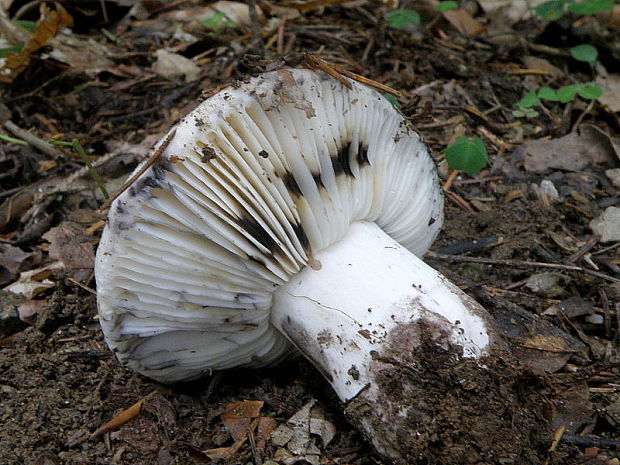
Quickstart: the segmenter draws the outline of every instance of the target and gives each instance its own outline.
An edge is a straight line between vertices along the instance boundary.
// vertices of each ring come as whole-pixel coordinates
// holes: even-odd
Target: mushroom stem
[[[407,419],[410,399],[398,399],[383,392],[377,377],[396,363],[414,365],[410,358],[412,350],[427,341],[445,349],[457,346],[462,348],[462,357],[477,358],[487,354],[493,339],[485,310],[441,275],[391,238],[374,222],[355,222],[343,239],[314,255],[312,264],[276,291],[271,317],[273,323],[327,378],[342,401],[346,403],[363,399],[365,414],[355,421],[380,453],[388,457],[404,457],[396,435]],[[382,431],[375,431],[373,425],[379,425]]]

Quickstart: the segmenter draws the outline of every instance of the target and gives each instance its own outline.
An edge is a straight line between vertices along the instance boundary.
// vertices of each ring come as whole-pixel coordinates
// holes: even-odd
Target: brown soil
[[[497,260],[490,264],[430,258],[428,262],[476,298],[494,315],[520,363],[507,356],[487,359],[482,366],[424,344],[407,355],[417,360],[417,371],[399,367],[381,376],[393,395],[407,395],[417,412],[402,440],[411,442],[407,464],[616,464],[620,418],[618,349],[620,287],[608,279],[565,268],[563,289],[555,296],[538,295],[524,285],[529,276],[549,269],[515,265],[511,260],[564,264],[592,235],[587,223],[607,206],[618,204],[619,192],[606,178],[603,170],[619,166],[617,160],[574,173],[553,169],[541,175],[526,171],[515,150],[525,139],[562,137],[577,121],[597,125],[612,134],[620,130],[618,116],[598,105],[547,103],[547,112],[514,128],[513,105],[527,90],[591,80],[590,69],[577,66],[563,54],[540,55],[567,72],[561,78],[508,72],[523,66],[524,39],[563,48],[584,42],[601,31],[580,23],[579,36],[564,22],[547,25],[534,19],[515,24],[520,39],[497,45],[490,36],[465,37],[423,2],[401,2],[404,7],[420,7],[424,27],[402,32],[386,27],[381,1],[311,10],[298,18],[281,22],[285,41],[279,46],[273,30],[263,37],[274,37],[264,60],[250,44],[251,28],[227,29],[218,34],[198,33],[200,40],[177,51],[202,63],[200,78],[189,83],[157,76],[151,70],[154,52],[170,40],[177,26],[159,16],[161,11],[183,7],[182,1],[161,7],[146,1],[148,20],[136,20],[125,7],[106,1],[108,18],[78,2],[63,2],[76,20],[75,32],[113,47],[112,63],[96,73],[79,69],[38,53],[15,83],[0,87],[1,111],[19,126],[45,140],[60,134],[65,141],[77,137],[94,160],[115,151],[114,166],[101,173],[107,182],[129,172],[139,161],[124,144],[147,142],[142,153],[179,118],[195,107],[199,97],[246,75],[284,64],[299,65],[301,52],[319,53],[322,58],[403,91],[402,110],[419,129],[439,160],[441,151],[460,133],[481,136],[489,149],[491,165],[476,176],[459,175],[449,191],[444,228],[433,249],[438,253]],[[93,286],[92,276],[79,284],[67,273],[45,272],[55,285],[29,300],[43,305],[38,312],[0,331],[0,465],[119,464],[181,465],[215,463],[205,452],[235,443],[221,419],[229,403],[248,400],[265,402],[260,413],[281,425],[314,398],[338,433],[332,442],[319,450],[323,464],[387,465],[349,423],[328,384],[309,363],[300,358],[270,369],[230,371],[186,385],[163,387],[121,367],[105,345],[97,322],[95,297],[82,285]],[[41,237],[52,227],[69,220],[87,229],[100,218],[97,211],[102,202],[93,183],[45,196],[40,186],[51,180],[56,186],[82,166],[79,157],[68,150],[50,157],[28,145],[0,142],[0,242],[30,255],[15,265],[2,247],[2,286],[18,280],[18,274],[51,263],[49,242]],[[618,274],[618,248],[596,242],[588,257],[569,262],[609,276]],[[268,440],[264,447],[248,439],[224,464],[286,463],[273,458],[278,448]],[[93,431],[145,397],[141,413],[127,423],[92,439]],[[543,178],[553,179],[563,198],[551,203],[535,190]],[[617,48],[604,49],[607,39],[598,42],[602,63],[617,74]],[[2,319],[24,300],[0,294]],[[463,109],[463,104],[485,111],[486,120]],[[551,441],[557,430],[566,431],[559,444]],[[401,380],[406,379],[414,390],[403,394]],[[28,2],[15,0],[11,15]],[[603,323],[585,319],[586,315],[602,317]],[[36,7],[25,18],[38,19]],[[99,231],[87,238],[95,246]],[[577,298],[579,305],[568,306],[565,301]],[[483,12],[473,14],[485,23]]]

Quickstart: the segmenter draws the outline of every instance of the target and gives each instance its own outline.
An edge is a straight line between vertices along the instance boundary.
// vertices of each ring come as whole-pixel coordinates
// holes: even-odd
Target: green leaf
[[[0,49],[0,58],[6,57],[7,53],[11,52],[12,53],[19,53],[23,50],[23,46],[11,46],[13,47],[1,48]]]
[[[450,168],[457,170],[462,170],[470,174],[476,174],[482,170],[489,160],[487,151],[482,141],[477,137],[470,141],[466,136],[462,136],[445,149],[445,158]]]
[[[530,91],[520,100],[515,104],[515,105],[521,109],[529,108],[537,105],[541,103],[535,91]]]
[[[563,103],[569,102],[573,100],[577,94],[577,91],[580,85],[568,85],[570,86],[565,86],[557,90],[557,94],[558,100]]]
[[[535,117],[539,115],[539,112],[531,108],[526,108],[522,109],[513,110],[512,115],[518,118],[522,118],[526,117],[531,118]]]
[[[603,11],[611,11],[613,7],[614,0],[588,0],[577,3],[573,3],[568,6],[568,10],[573,13],[577,14],[586,15],[591,15]]]
[[[220,33],[227,27],[232,27],[236,26],[236,22],[229,19],[224,13],[220,12],[216,12],[213,16],[207,18],[202,21],[203,24],[216,33]]]
[[[34,33],[36,29],[36,22],[32,21],[22,20],[14,20],[13,23],[18,26],[29,31]]]
[[[588,83],[583,85],[577,89],[577,94],[582,98],[589,100],[593,100],[597,99],[602,96],[603,90],[598,84],[594,83]]]
[[[572,57],[577,60],[583,62],[592,63],[596,60],[598,56],[598,52],[596,48],[589,44],[583,44],[570,48],[569,51]]]
[[[398,29],[403,29],[410,24],[414,24],[415,25],[420,24],[421,20],[420,16],[418,12],[413,10],[404,9],[402,10],[395,10],[388,13],[385,18],[391,28]]]
[[[534,9],[535,14],[542,19],[549,21],[553,21],[559,19],[564,13],[564,6],[567,0],[550,0],[537,5]]]
[[[457,1],[441,1],[436,7],[437,11],[441,12],[445,12],[460,8]]]
[[[558,101],[558,97],[555,91],[548,87],[543,87],[538,90],[538,91],[537,95],[539,99],[542,99],[550,101]]]
[[[400,108],[401,106],[400,102],[392,95],[387,93],[382,93],[383,97],[394,106],[397,108]]]

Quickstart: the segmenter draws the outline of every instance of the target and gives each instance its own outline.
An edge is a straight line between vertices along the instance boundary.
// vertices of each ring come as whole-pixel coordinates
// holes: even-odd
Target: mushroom
[[[284,68],[233,85],[207,99],[179,123],[160,146],[161,157],[112,203],[96,257],[96,275],[100,321],[108,344],[123,364],[163,384],[191,380],[220,369],[269,366],[299,351],[317,367],[346,405],[356,405],[357,412],[349,415],[382,455],[393,458],[407,455],[399,433],[407,427],[407,399],[390,398],[376,378],[397,363],[416,363],[400,355],[428,340],[441,351],[456,347],[459,357],[477,359],[489,353],[495,341],[486,311],[419,258],[427,251],[442,225],[442,197],[433,162],[418,134],[381,94],[354,81],[340,82],[320,72]]]

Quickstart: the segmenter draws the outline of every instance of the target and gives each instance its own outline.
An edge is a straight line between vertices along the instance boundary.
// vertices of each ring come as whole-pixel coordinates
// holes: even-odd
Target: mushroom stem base
[[[412,350],[430,342],[432,346],[441,350],[456,350],[459,357],[476,358],[487,354],[492,340],[487,314],[479,305],[446,279],[388,236],[375,223],[359,222],[353,224],[342,240],[315,255],[312,268],[308,267],[275,292],[271,321],[324,375],[344,403],[363,398],[365,407],[371,406],[372,420],[359,419],[359,426],[383,455],[396,458],[403,455],[377,429],[379,424],[389,425],[408,416],[411,405],[393,398],[387,409],[384,383],[377,378],[395,364],[401,365],[402,354],[406,354],[408,368],[415,371],[417,361],[408,357]]]

